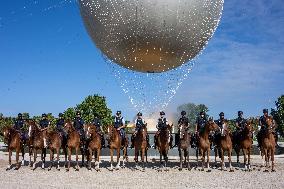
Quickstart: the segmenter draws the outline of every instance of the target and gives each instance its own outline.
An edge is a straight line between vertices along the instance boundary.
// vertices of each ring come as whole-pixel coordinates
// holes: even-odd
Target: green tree
[[[276,108],[277,109],[271,109],[271,114],[275,120],[278,126],[277,130],[282,137],[284,137],[284,95],[283,95],[278,98],[279,99],[275,102]]]
[[[107,107],[106,98],[98,95],[90,95],[84,99],[84,101],[79,104],[74,108],[68,108],[64,113],[65,120],[66,119],[73,120],[77,111],[81,111],[82,117],[85,121],[86,123],[90,123],[93,121],[94,117],[94,113],[97,113],[98,115],[102,120],[102,122],[103,126],[107,126],[113,123],[112,115],[112,111]],[[106,127],[104,127],[105,131]]]

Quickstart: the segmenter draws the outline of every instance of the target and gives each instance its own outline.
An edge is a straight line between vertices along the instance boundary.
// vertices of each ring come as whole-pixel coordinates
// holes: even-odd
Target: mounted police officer
[[[205,111],[201,111],[199,114],[199,115],[196,119],[195,130],[194,143],[192,143],[192,147],[198,147],[199,144],[198,143],[199,136],[200,132],[204,132],[206,123],[207,122],[207,118],[205,114]]]
[[[265,132],[265,131],[269,126],[266,121],[267,118],[270,117],[272,118],[273,117],[269,116],[268,111],[268,109],[263,109],[263,116],[260,117],[259,122],[260,127],[261,127],[257,135],[258,147],[261,147],[261,141],[262,137]],[[276,145],[278,148],[277,140],[278,142],[278,137],[275,131],[274,133]],[[274,123],[274,120],[273,121]]]
[[[84,144],[85,140],[85,134],[84,127],[85,123],[84,121],[81,117],[81,112],[79,111],[76,112],[76,117],[74,119],[73,125],[76,131],[78,132],[80,136],[80,139]]]
[[[165,116],[165,112],[163,111],[161,111],[160,114],[160,118],[158,119],[158,123],[156,127],[158,131],[157,132],[154,137],[154,148],[156,149],[157,140],[158,136],[159,135],[161,130],[164,129],[166,129],[168,126],[168,121]],[[173,138],[170,132],[170,142],[169,144],[172,149],[173,147],[172,142],[173,140]]]
[[[101,142],[102,148],[105,148],[105,144],[104,133],[102,127],[102,122],[98,114],[99,113],[94,113],[94,119],[92,124],[96,127],[97,134],[98,133],[101,137]]]
[[[126,138],[125,127],[126,129],[125,121],[121,114],[121,111],[117,111],[114,119],[114,126],[119,132],[121,136],[122,140],[122,145],[123,147],[126,143]]]
[[[186,126],[188,131],[189,125],[189,120],[186,116],[186,112],[184,111],[182,111],[181,114],[181,116],[179,120],[178,121],[178,128],[179,126],[177,134],[175,136],[175,143],[174,147],[178,147],[180,140],[180,125],[185,125],[185,128]]]
[[[67,134],[64,128],[65,121],[62,113],[59,113],[58,117],[59,116],[58,120],[57,118],[56,126],[56,130],[62,137],[63,144],[66,144],[67,142]]]
[[[243,111],[238,111],[238,117],[235,121],[235,125],[236,129],[233,133],[233,144],[237,145],[241,145],[240,144],[241,133],[244,128],[246,124],[247,120],[243,118]]]
[[[134,140],[137,134],[142,128],[147,126],[147,124],[143,118],[142,119],[142,114],[143,113],[139,112],[138,111],[137,118],[135,121],[135,132],[132,134],[131,139],[131,148],[134,148]],[[151,148],[150,144],[149,143],[149,137],[148,132],[146,136],[147,143],[147,147],[150,148]]]
[[[44,114],[46,113],[42,114],[42,117],[39,123],[41,131],[47,130],[47,129],[50,125],[50,121],[48,119],[46,114]],[[48,142],[46,136],[43,137],[44,145],[44,149],[42,151],[42,155],[44,159],[46,156],[46,150],[48,146],[49,142],[49,140]]]
[[[19,132],[21,136],[21,141],[22,139],[23,143],[26,143],[27,138],[27,134],[25,130],[24,129],[24,124],[25,122],[21,113],[19,113],[17,118],[14,123],[14,129]]]

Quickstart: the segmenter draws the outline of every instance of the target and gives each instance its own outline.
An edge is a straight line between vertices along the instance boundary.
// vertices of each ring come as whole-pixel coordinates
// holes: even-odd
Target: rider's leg
[[[130,148],[134,148],[134,135],[135,134],[131,135],[131,144]]]
[[[178,133],[175,134],[175,143],[174,147],[178,147],[180,138],[179,130]]]

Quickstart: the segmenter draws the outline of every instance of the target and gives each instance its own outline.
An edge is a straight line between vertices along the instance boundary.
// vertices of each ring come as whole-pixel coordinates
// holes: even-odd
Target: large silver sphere
[[[96,45],[109,59],[118,64],[129,69],[142,72],[163,72],[177,67],[187,62],[197,56],[198,54],[205,46],[214,33],[222,14],[224,0],[79,0],[80,10],[86,27],[89,34]]]

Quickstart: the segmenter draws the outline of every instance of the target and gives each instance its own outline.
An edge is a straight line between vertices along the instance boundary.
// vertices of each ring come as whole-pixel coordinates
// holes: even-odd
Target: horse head
[[[67,133],[69,133],[74,130],[74,128],[72,122],[69,120],[67,120],[64,125],[64,128]]]
[[[228,121],[224,120],[224,121],[221,128],[221,136],[223,136],[223,137],[227,135],[229,131],[228,130]]]
[[[2,130],[3,136],[5,141],[8,141],[11,135],[11,127],[5,126]]]
[[[184,124],[180,124],[179,127],[179,131],[180,139],[183,139],[187,131],[187,126]]]
[[[32,135],[33,136],[34,133],[38,130],[39,130],[37,125],[35,121],[33,120],[27,120],[26,123],[28,126],[28,136],[30,139]]]
[[[86,138],[89,139],[96,133],[96,127],[95,126],[91,124],[87,124],[85,127],[86,134]]]
[[[215,123],[213,117],[210,117],[208,121],[206,122],[206,126],[207,126],[209,131],[214,131],[219,129],[218,125]]]

